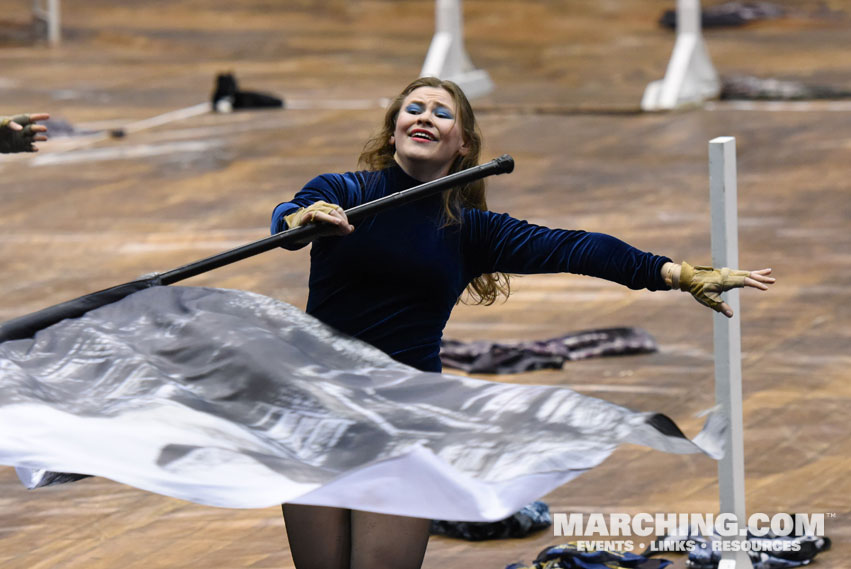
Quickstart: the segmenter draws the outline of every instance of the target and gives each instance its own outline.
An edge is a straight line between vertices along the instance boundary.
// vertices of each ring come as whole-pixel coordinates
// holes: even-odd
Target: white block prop
[[[720,502],[720,513],[730,513],[735,515],[741,530],[747,525],[744,483],[744,464],[740,316],[739,290],[734,289],[725,293],[726,301],[734,312],[734,317],[730,319],[720,313],[714,313],[714,341],[716,402],[721,412],[729,421],[725,444],[726,451],[718,466]],[[736,146],[734,137],[719,137],[709,141],[710,196],[711,206],[711,245],[713,267],[738,267]],[[719,569],[753,569],[746,551],[730,551],[723,554]],[[744,535],[725,539],[745,539]]]
[[[490,93],[493,89],[493,84],[487,72],[474,67],[464,47],[461,0],[436,0],[436,29],[419,76],[432,76],[455,82],[463,89],[468,98],[473,98]]]
[[[710,59],[701,31],[701,13],[699,0],[677,0],[677,35],[673,52],[663,79],[651,83],[646,87],[641,103],[642,110],[649,111],[670,110],[678,107],[696,104],[708,99],[716,98],[720,93],[721,83]]]
[[[33,0],[33,6],[32,11],[34,19],[41,22],[45,25],[48,43],[52,46],[58,46],[61,41],[61,19],[60,0]]]

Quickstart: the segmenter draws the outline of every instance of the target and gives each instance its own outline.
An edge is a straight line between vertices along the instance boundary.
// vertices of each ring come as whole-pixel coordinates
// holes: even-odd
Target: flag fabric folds
[[[101,476],[146,490],[207,505],[238,508],[266,507],[286,502],[334,506],[444,520],[487,521],[501,519],[603,461],[621,442],[633,442],[668,452],[719,455],[724,421],[712,416],[694,442],[686,438],[667,416],[637,412],[557,386],[515,385],[420,371],[396,362],[373,347],[340,334],[288,304],[250,292],[209,288],[155,286],[43,329],[33,337],[0,343],[0,464],[15,466],[22,481],[30,488],[75,479],[68,473]]]

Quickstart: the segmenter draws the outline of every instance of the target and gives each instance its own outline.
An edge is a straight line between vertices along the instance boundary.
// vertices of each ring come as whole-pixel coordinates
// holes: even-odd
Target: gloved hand
[[[316,220],[317,213],[322,213],[330,215],[341,209],[339,205],[335,204],[331,204],[320,200],[312,204],[306,208],[301,208],[291,214],[284,216],[284,220],[291,229]]]
[[[693,267],[688,262],[682,262],[679,278],[679,287],[682,291],[689,292],[700,303],[719,312],[723,312],[723,302],[720,293],[736,287],[742,287],[746,285],[746,279],[751,275],[749,271],[736,270],[728,268],[716,269],[712,267],[702,266]]]
[[[308,223],[319,222],[325,223],[331,226],[336,226],[335,230],[330,234],[346,235],[354,231],[354,227],[349,223],[347,217],[343,208],[338,205],[325,202],[320,200],[312,204],[306,208],[302,208],[291,214],[284,216],[287,227],[291,229]]]
[[[48,130],[45,126],[36,124],[37,120],[44,120],[50,116],[46,114],[38,114],[34,115],[20,115],[13,117],[0,117],[0,153],[34,152],[38,151],[33,142],[47,140],[47,137],[42,134]]]

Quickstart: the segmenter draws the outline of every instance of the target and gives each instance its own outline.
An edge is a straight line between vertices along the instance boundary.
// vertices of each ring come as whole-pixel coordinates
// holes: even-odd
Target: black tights
[[[430,520],[372,513],[362,511],[328,507],[286,504],[282,507],[292,556],[297,569],[420,569],[429,537]]]

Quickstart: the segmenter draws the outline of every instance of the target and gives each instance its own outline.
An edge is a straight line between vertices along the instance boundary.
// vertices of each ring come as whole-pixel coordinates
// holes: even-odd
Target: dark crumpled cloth
[[[749,533],[747,538],[750,548],[748,555],[754,569],[790,569],[809,565],[817,555],[831,548],[831,538],[808,535],[777,536],[770,532],[765,536],[757,537]],[[664,543],[685,543],[690,545],[686,567],[690,569],[716,569],[720,564],[722,552],[712,545],[722,539],[717,535],[705,536],[690,532],[684,536],[666,536],[656,541],[655,550],[665,550]],[[649,548],[640,554],[649,557],[654,554]],[[785,544],[787,548],[781,548]]]
[[[741,26],[757,21],[781,18],[786,14],[786,10],[781,6],[766,2],[742,2],[732,1],[704,8],[701,12],[701,26],[704,28]],[[666,10],[659,21],[660,25],[676,30],[676,10]]]
[[[570,543],[562,545],[550,546],[541,551],[533,563],[529,566],[522,563],[514,563],[507,565],[505,569],[611,569],[618,568],[641,569],[662,569],[672,564],[669,560],[659,558],[651,559],[644,556],[626,552],[622,553],[604,550],[586,551],[578,549],[575,544]]]
[[[504,374],[519,373],[541,369],[560,369],[565,362],[597,357],[649,353],[657,351],[658,347],[652,336],[643,329],[632,327],[616,327],[575,332],[547,340],[503,342],[479,341],[466,342],[449,339],[443,341],[440,354],[442,363],[446,367],[462,370],[469,373],[485,373]]]
[[[841,89],[823,85],[810,85],[799,81],[781,80],[774,78],[762,78],[750,76],[729,76],[722,78],[722,89],[719,97],[724,100],[754,100],[777,101],[795,101],[851,98],[851,91]]]
[[[431,524],[430,533],[434,535],[439,535],[473,541],[479,541],[495,539],[521,538],[540,530],[550,527],[552,523],[549,508],[545,502],[536,501],[524,507],[512,516],[496,522],[460,522],[433,520]]]

